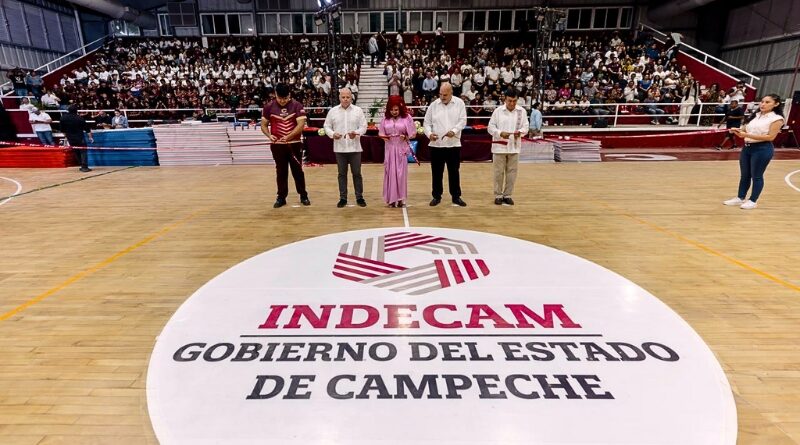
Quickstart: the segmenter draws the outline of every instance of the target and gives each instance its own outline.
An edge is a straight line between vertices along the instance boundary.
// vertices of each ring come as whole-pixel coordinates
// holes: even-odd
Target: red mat
[[[0,168],[62,168],[78,165],[76,157],[72,149],[61,147],[53,147],[47,148],[26,146],[22,145],[18,146],[4,146],[0,145]]]

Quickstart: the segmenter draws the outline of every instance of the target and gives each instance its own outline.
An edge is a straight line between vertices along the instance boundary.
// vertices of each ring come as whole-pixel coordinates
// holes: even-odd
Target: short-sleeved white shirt
[[[784,121],[783,117],[773,112],[763,114],[759,112],[753,120],[746,124],[746,133],[762,136],[769,134],[771,124],[777,121]],[[745,138],[745,142],[750,143],[762,142],[755,140],[749,138]]]

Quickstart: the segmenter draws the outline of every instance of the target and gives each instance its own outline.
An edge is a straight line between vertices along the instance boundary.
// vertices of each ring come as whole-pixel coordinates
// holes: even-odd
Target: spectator
[[[434,51],[441,51],[445,46],[445,38],[442,25],[442,22],[438,22],[434,34]]]
[[[114,112],[114,116],[111,122],[111,129],[124,129],[129,127],[128,118],[124,115],[122,113],[118,108]]]
[[[28,95],[28,88],[26,82],[26,76],[24,72],[18,67],[17,67],[9,72],[9,77],[12,83],[14,90],[16,96],[20,97],[24,97]]]
[[[43,81],[39,73],[34,70],[32,70],[25,79],[25,83],[32,95],[38,99],[42,96],[42,89]]]
[[[101,110],[94,118],[96,128],[107,129],[112,128],[112,117],[103,110]]]
[[[22,110],[28,111],[29,114],[31,114],[33,110],[33,109],[37,108],[32,104],[31,105],[30,99],[27,97],[23,97],[20,101],[19,109]]]
[[[86,136],[91,144],[94,142],[91,131],[91,129],[84,118],[78,115],[78,108],[75,104],[68,107],[68,113],[62,117],[60,123],[61,129],[65,136],[70,146],[77,147],[81,172],[90,172],[91,170],[88,166],[88,157],[86,148]]]
[[[394,74],[389,82],[388,87],[388,92],[389,96],[400,96],[402,91],[402,86],[398,75]]]
[[[412,44],[414,48],[419,48],[419,47],[422,43],[422,35],[421,31],[417,31],[412,39]]]
[[[385,30],[381,30],[378,35],[377,40],[379,51],[379,61],[383,63],[386,61],[386,55],[388,43]]]
[[[532,105],[531,113],[529,120],[529,131],[528,133],[529,137],[538,137],[542,136],[542,127],[543,123],[542,120],[541,105],[538,101]]]
[[[700,102],[698,97],[699,93],[699,84],[695,81],[691,85],[684,87],[683,96],[681,100],[679,122],[680,127],[688,125],[690,116],[693,108],[695,105],[699,105]]]
[[[627,84],[623,92],[623,95],[625,102],[638,102],[638,98],[637,91],[634,81],[630,80]]]
[[[744,117],[744,111],[743,107],[740,107],[738,101],[732,100],[725,114],[723,121],[719,124],[720,128],[724,123],[726,127],[725,137],[722,142],[715,147],[718,150],[722,150],[726,142],[730,140],[732,145],[731,150],[737,149],[736,141],[734,133],[731,129],[740,128]]]
[[[653,92],[650,92],[647,97],[643,102],[645,111],[648,114],[653,115],[653,119],[651,120],[651,124],[656,125],[661,124],[659,116],[665,114],[665,111],[656,105],[657,101]]]
[[[398,53],[402,54],[404,50],[403,34],[403,30],[399,29],[396,35],[395,42],[396,40],[396,48],[398,52]]]
[[[43,107],[47,109],[60,109],[60,98],[51,91],[47,91],[41,98],[41,102]]]
[[[370,64],[373,69],[375,66],[375,61],[377,58],[380,62],[380,51],[377,39],[378,34],[373,34],[370,38],[368,42],[368,51],[370,55],[371,59]]]
[[[29,121],[31,124],[33,130],[42,144],[51,146],[55,144],[51,127],[52,119],[47,113],[42,112],[37,108],[33,107],[29,115]]]
[[[426,100],[430,101],[435,94],[438,90],[438,83],[433,77],[433,72],[428,72],[424,81],[423,80],[422,89],[425,96]]]

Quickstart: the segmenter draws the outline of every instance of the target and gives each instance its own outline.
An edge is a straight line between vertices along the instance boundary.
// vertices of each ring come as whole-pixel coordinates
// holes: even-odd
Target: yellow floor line
[[[124,256],[144,246],[168,233],[211,209],[205,209],[194,212],[186,217],[170,224],[151,234],[137,242],[117,252],[109,257],[78,273],[70,277],[63,282],[31,299],[9,311],[0,315],[0,321],[4,321],[64,289],[74,283],[96,272],[113,263]]]
[[[800,286],[796,285],[757,268],[696,241],[688,238],[636,216],[616,208],[606,203],[601,203],[602,205],[621,214],[622,215],[641,224],[700,249],[708,253],[765,278],[789,289],[800,292]]]

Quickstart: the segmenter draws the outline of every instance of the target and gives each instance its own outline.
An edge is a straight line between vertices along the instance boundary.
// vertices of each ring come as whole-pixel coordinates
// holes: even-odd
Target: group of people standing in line
[[[724,205],[736,205],[744,209],[755,209],[764,185],[764,173],[774,153],[773,141],[784,124],[780,96],[769,94],[762,99],[758,111],[745,119],[736,112],[725,117],[732,141],[734,135],[744,139],[745,145],[740,157],[741,175],[737,197],[724,201]],[[422,128],[429,141],[432,177],[432,207],[440,204],[444,193],[443,176],[446,167],[448,172],[449,192],[453,205],[466,206],[460,184],[461,133],[467,121],[464,101],[453,95],[453,87],[445,82],[440,88],[439,97],[427,108]],[[289,88],[280,83],[276,88],[276,99],[263,108],[261,129],[271,142],[271,148],[276,165],[278,194],[274,208],[285,206],[288,193],[288,171],[292,172],[302,205],[310,205],[302,165],[302,148],[301,135],[306,119],[302,104],[290,98]],[[492,138],[495,205],[514,205],[513,197],[523,136],[533,134],[540,129],[541,114],[534,106],[530,119],[524,108],[517,105],[517,93],[510,88],[505,94],[504,105],[495,109],[489,121],[488,131]],[[366,207],[361,170],[361,137],[368,129],[363,109],[352,104],[352,92],[344,88],[340,92],[340,103],[328,112],[324,125],[325,134],[333,139],[338,171],[339,200],[336,207],[346,207],[348,200],[348,173],[352,174],[357,206]],[[386,106],[385,116],[378,128],[380,138],[385,141],[383,200],[390,207],[405,207],[408,196],[408,158],[414,155],[410,142],[418,134],[414,122],[401,96],[391,96]],[[752,185],[752,192],[748,200],[745,196]],[[738,104],[732,103],[731,109],[736,110]]]
[[[734,112],[725,117],[729,133],[745,140],[745,145],[740,155],[740,178],[737,196],[723,202],[728,206],[738,206],[743,209],[755,209],[764,187],[764,174],[774,154],[773,142],[785,123],[782,111],[782,100],[777,94],[768,94],[761,99],[758,111],[746,117]],[[465,103],[453,94],[452,85],[445,83],[440,87],[439,96],[427,109],[422,127],[431,151],[432,195],[430,206],[440,205],[443,195],[443,175],[446,167],[448,172],[449,192],[454,205],[465,207],[460,184],[461,134],[467,121]],[[302,205],[310,205],[302,164],[303,145],[301,139],[306,117],[303,104],[291,98],[288,85],[280,84],[275,88],[276,98],[265,105],[262,111],[261,129],[271,142],[270,146],[276,166],[277,197],[274,208],[285,206],[288,194],[288,175],[290,170]],[[514,205],[513,197],[523,136],[540,130],[541,114],[534,106],[529,119],[524,108],[517,105],[517,93],[511,88],[505,94],[504,105],[495,109],[489,121],[488,131],[492,137],[495,205]],[[326,135],[334,140],[334,150],[337,161],[340,198],[336,207],[347,206],[348,173],[352,174],[357,204],[362,208],[367,205],[363,192],[360,137],[367,132],[367,124],[363,110],[352,103],[352,92],[343,88],[340,92],[340,103],[329,111],[324,124]],[[385,116],[379,126],[379,137],[385,141],[383,200],[390,207],[405,207],[408,196],[408,157],[414,155],[409,142],[417,136],[416,126],[401,97],[392,95],[387,103]],[[92,141],[91,128],[73,104],[61,121],[61,127],[70,145],[82,148],[85,144],[84,134]],[[89,172],[86,149],[78,149],[82,172]],[[732,102],[731,109],[738,110],[738,104]],[[749,199],[746,193],[753,187]]]
[[[443,178],[446,167],[448,175],[448,189],[453,205],[465,207],[460,182],[461,134],[468,121],[464,101],[453,95],[453,88],[448,82],[440,86],[439,97],[427,108],[421,130],[429,140],[432,177],[432,199],[429,206],[439,206],[444,195]],[[288,171],[292,172],[297,192],[303,205],[310,205],[302,165],[302,144],[300,138],[306,119],[302,104],[292,99],[286,86],[281,84],[276,87],[276,99],[265,106],[262,113],[261,130],[271,140],[271,148],[276,165],[278,193],[274,208],[285,206],[288,193]],[[488,130],[491,135],[494,170],[494,203],[498,205],[515,205],[512,196],[516,179],[523,136],[536,133],[541,127],[541,114],[534,108],[530,121],[525,109],[517,105],[517,92],[510,88],[506,93],[504,106],[496,108],[490,120]],[[345,88],[339,93],[340,103],[328,112],[324,125],[324,133],[332,139],[338,170],[339,200],[336,207],[345,207],[348,202],[348,174],[352,175],[357,206],[366,207],[361,170],[361,149],[360,138],[367,130],[367,122],[363,110],[352,103],[352,92]],[[410,143],[419,132],[401,96],[390,96],[385,109],[385,115],[378,127],[379,137],[385,141],[383,195],[384,202],[391,208],[405,207],[408,196],[408,159],[416,159]]]

